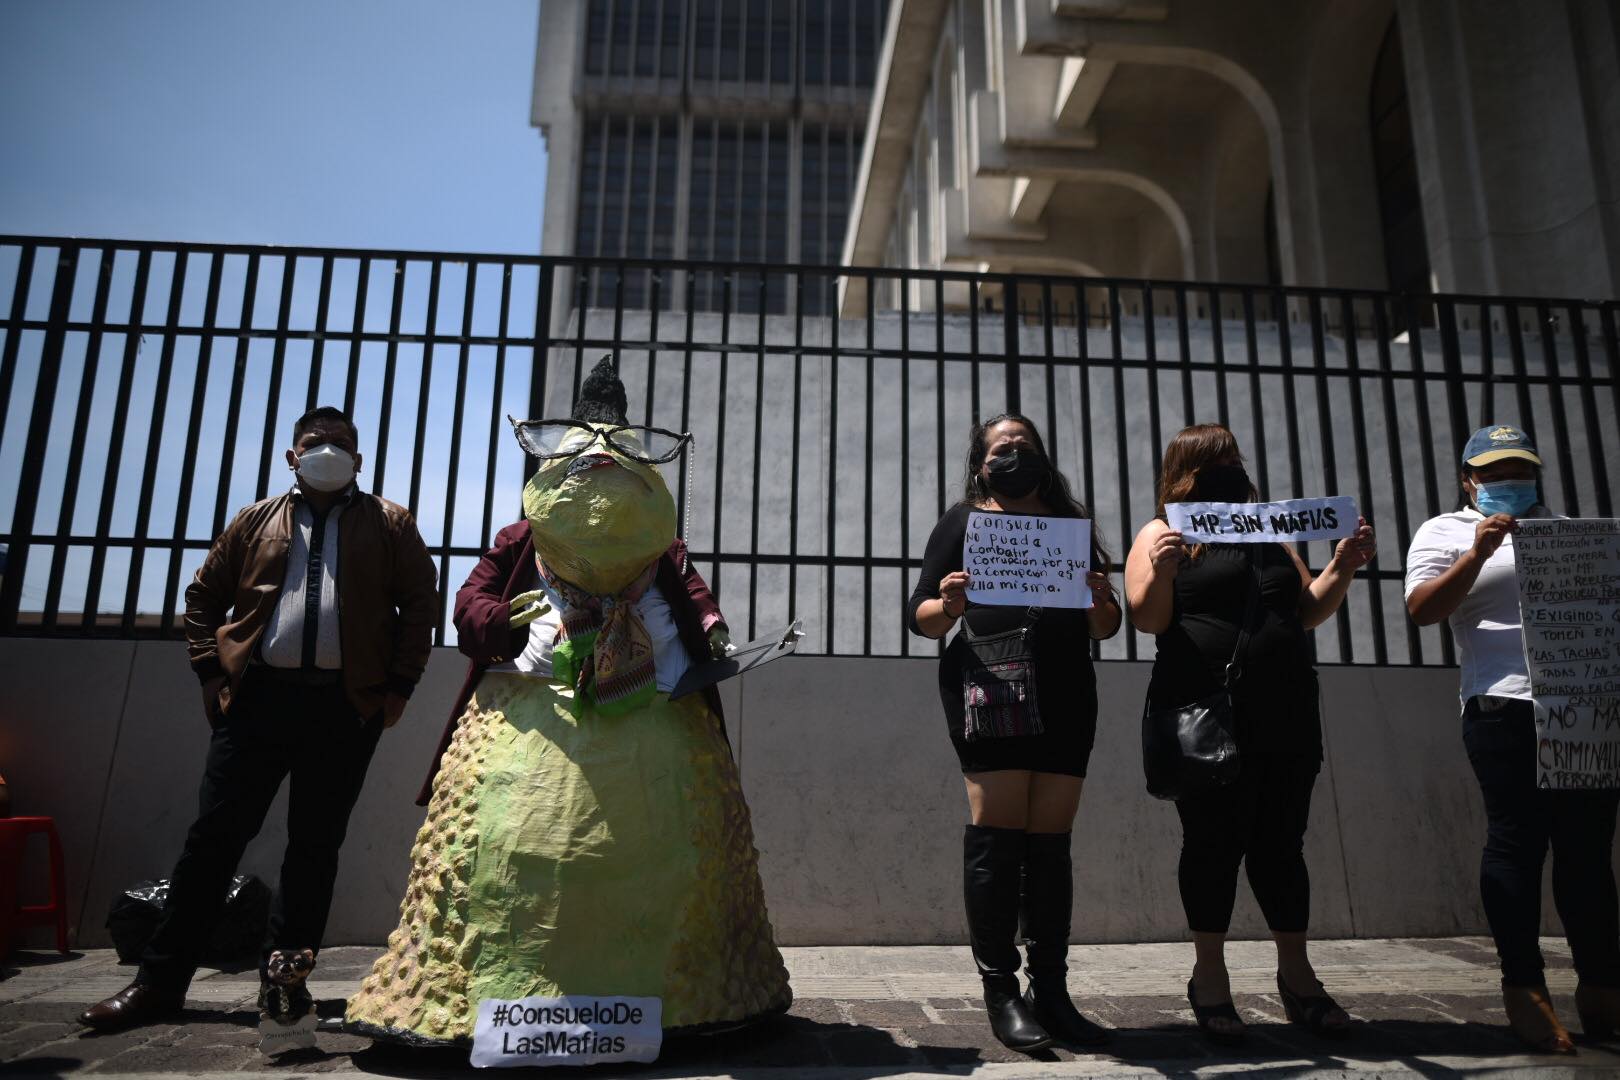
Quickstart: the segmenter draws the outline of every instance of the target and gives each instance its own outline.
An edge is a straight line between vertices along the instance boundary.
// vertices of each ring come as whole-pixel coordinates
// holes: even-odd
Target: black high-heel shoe
[[[1197,1003],[1193,980],[1189,979],[1187,986],[1187,999],[1200,1029],[1206,1038],[1221,1045],[1239,1045],[1246,1039],[1246,1029],[1232,1002],[1228,1001],[1219,1005],[1204,1006]],[[1235,1021],[1241,1026],[1235,1030],[1223,1030],[1210,1027],[1210,1020],[1225,1019]]]
[[[1316,1036],[1326,1038],[1345,1038],[1350,1032],[1350,1025],[1334,1026],[1326,1024],[1327,1013],[1341,1007],[1323,990],[1320,994],[1308,996],[1291,991],[1279,973],[1277,977],[1277,985],[1287,1019],[1291,1023],[1305,1026]]]

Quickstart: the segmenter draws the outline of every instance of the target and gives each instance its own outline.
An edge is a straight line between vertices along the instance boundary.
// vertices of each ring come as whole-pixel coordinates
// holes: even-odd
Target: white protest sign
[[[480,1001],[470,1060],[474,1067],[509,1067],[594,1064],[631,1061],[650,1062],[657,1060],[662,1042],[661,999],[653,997],[532,997],[514,1000],[485,999]]]
[[[1345,496],[1255,503],[1188,502],[1165,504],[1168,527],[1181,533],[1187,543],[1235,543],[1292,542],[1337,539],[1352,535],[1358,527],[1359,516],[1353,498]]]
[[[1535,711],[1538,788],[1565,789],[1620,787],[1620,521],[1612,519],[1520,519],[1512,540],[1519,590],[1523,640]]]
[[[1086,583],[1091,547],[1091,521],[1084,519],[976,512],[969,514],[963,549],[963,567],[970,576],[967,599],[982,605],[1090,608],[1093,599]]]

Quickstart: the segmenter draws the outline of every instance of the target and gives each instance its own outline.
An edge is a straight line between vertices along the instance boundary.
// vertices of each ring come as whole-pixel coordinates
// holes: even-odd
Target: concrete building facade
[[[1620,8],[1603,0],[1526,4],[1503,0],[1225,0],[896,0],[888,22],[842,262],[853,265],[1071,274],[1429,292],[1604,298],[1620,295]]]
[[[547,0],[541,10],[531,118],[546,139],[548,155],[542,250],[544,254],[812,264],[835,263],[840,253],[887,7],[881,0]],[[643,309],[654,303],[648,274],[628,273],[623,284],[625,306]],[[613,305],[617,280],[610,274],[592,275],[584,303]],[[704,275],[693,282],[693,306],[708,311],[721,305],[718,283]],[[659,294],[659,307],[684,306],[683,281]],[[770,284],[767,308],[785,311],[785,286],[779,280]]]

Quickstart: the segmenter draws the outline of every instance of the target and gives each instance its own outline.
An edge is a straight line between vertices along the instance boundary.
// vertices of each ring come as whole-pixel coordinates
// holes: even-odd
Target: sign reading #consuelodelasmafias
[[[514,1000],[485,999],[480,1001],[470,1060],[474,1067],[503,1067],[569,1065],[656,1061],[662,1045],[661,999],[653,997],[532,997]]]
[[[1168,527],[1179,532],[1187,543],[1256,543],[1295,542],[1337,539],[1353,535],[1358,527],[1359,517],[1354,500],[1346,495],[1259,503],[1230,503],[1188,502],[1165,504]]]
[[[1084,519],[976,512],[970,514],[964,538],[963,569],[970,575],[967,598],[976,604],[1065,608],[1089,608],[1093,597],[1086,583],[1091,545],[1091,521]]]

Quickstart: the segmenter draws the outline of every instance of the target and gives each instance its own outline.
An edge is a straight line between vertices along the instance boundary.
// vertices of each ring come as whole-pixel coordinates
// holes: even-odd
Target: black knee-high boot
[[[1025,837],[1022,830],[969,825],[964,834],[964,896],[973,955],[983,981],[985,1002],[994,1035],[1010,1049],[1028,1052],[1050,1046],[1052,1037],[1035,1020],[1020,995],[1017,975],[1019,960],[1016,938]]]
[[[1073,891],[1070,833],[1052,834],[1027,834],[1024,867],[1023,923],[1027,957],[1028,988],[1024,1000],[1036,1020],[1051,1034],[1063,1042],[1082,1045],[1098,1045],[1109,1040],[1109,1031],[1079,1014],[1068,995],[1066,980],[1068,941],[1070,932]]]

